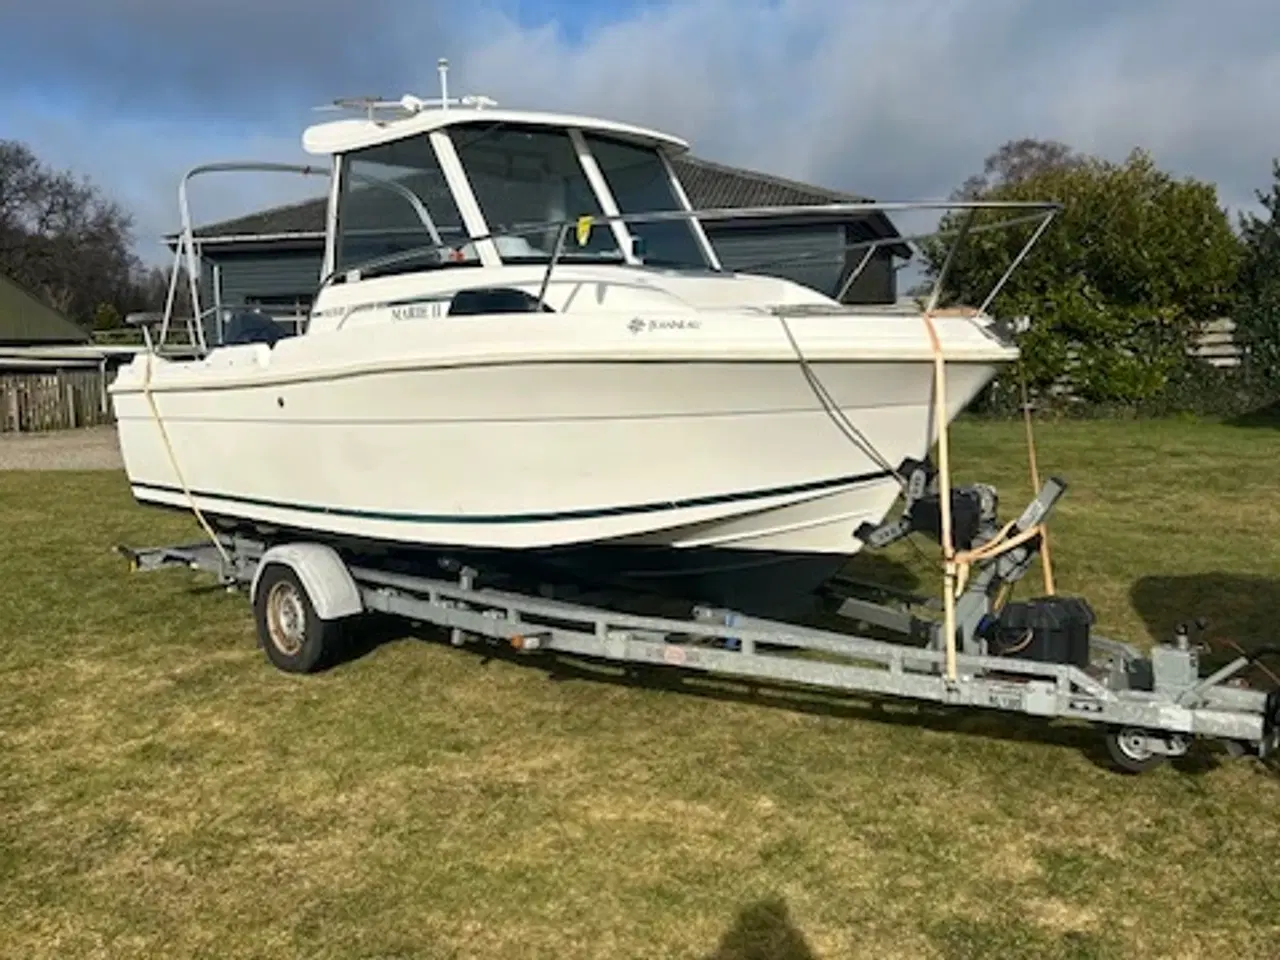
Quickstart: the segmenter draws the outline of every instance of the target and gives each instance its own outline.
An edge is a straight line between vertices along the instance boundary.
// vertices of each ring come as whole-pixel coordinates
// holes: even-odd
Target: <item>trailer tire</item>
[[[267,657],[274,666],[287,673],[311,673],[321,668],[338,645],[342,631],[341,621],[321,619],[316,612],[314,604],[297,574],[289,566],[279,563],[271,563],[262,570],[257,587],[254,605],[259,640]]]
[[[1106,735],[1106,743],[1109,755],[1120,770],[1130,774],[1140,774],[1150,771],[1165,761],[1165,756],[1148,748],[1143,745],[1148,735],[1147,731],[1134,727],[1110,729]]]

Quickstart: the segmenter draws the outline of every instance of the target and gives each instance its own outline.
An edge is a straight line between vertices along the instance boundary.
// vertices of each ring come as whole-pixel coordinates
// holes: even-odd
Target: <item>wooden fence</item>
[[[0,432],[34,432],[84,427],[111,423],[113,418],[106,390],[108,375],[97,365],[90,367],[17,369],[0,367]]]

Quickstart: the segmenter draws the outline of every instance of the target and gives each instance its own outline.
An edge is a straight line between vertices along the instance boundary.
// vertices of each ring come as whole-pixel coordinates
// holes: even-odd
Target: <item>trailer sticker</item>
[[[687,656],[686,651],[678,645],[666,644],[663,648],[662,658],[668,665],[681,666],[686,662]]]
[[[1017,711],[1022,709],[1023,698],[1020,692],[1004,692],[994,691],[988,693],[986,698],[989,705],[998,709]]]

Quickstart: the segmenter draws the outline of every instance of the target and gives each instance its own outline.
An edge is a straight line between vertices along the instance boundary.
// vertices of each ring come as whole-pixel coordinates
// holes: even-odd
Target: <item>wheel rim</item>
[[[268,594],[266,607],[268,634],[273,645],[282,653],[288,656],[294,656],[301,650],[305,637],[305,610],[300,593],[291,583],[280,582],[272,586]]]
[[[1121,752],[1127,757],[1136,762],[1143,762],[1149,760],[1155,755],[1147,744],[1147,736],[1141,731],[1130,729],[1121,730],[1116,739],[1116,743]]]

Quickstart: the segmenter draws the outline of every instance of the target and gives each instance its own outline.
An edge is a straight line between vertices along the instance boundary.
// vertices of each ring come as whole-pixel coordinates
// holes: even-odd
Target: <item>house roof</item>
[[[846,203],[870,203],[869,198],[799,182],[747,169],[732,167],[686,154],[671,160],[694,209],[812,206]],[[311,239],[324,236],[327,199],[318,198],[272,208],[203,226],[194,231],[198,239],[219,244]],[[876,236],[892,237],[898,232],[886,215],[876,213],[869,215],[849,215],[848,219],[868,222]],[[910,256],[910,249],[904,243],[894,249],[901,256]],[[170,235],[169,242],[176,243],[177,235]]]
[[[671,160],[694,209],[743,208],[766,206],[821,205],[837,203],[869,203],[870,199],[859,195],[831,190],[751,170],[733,167],[688,155]]]
[[[92,339],[87,331],[7,277],[0,275],[0,344],[16,345],[85,343]]]

